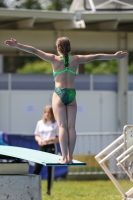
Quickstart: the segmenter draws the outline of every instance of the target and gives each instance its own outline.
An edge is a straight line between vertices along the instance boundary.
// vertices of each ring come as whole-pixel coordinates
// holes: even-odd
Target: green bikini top
[[[76,72],[72,70],[69,69],[69,67],[67,67],[63,70],[59,70],[61,71],[55,72],[53,70],[53,74],[54,78],[59,74],[63,73],[68,72],[72,73],[76,75]],[[63,59],[65,65],[66,62],[64,56],[60,57]],[[71,56],[68,56],[68,63],[70,63]]]

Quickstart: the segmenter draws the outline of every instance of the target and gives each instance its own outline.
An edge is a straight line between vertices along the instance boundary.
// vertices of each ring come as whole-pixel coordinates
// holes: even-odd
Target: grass
[[[42,200],[84,200],[122,200],[122,196],[121,195],[110,180],[98,181],[67,181],[69,180],[63,181],[55,181],[51,192],[52,193],[51,196],[45,196],[44,194],[46,190],[47,181],[43,179],[42,184]]]
[[[75,167],[71,166],[73,167],[69,167],[69,172],[102,172],[103,171],[101,167],[93,167],[87,166],[79,167]]]

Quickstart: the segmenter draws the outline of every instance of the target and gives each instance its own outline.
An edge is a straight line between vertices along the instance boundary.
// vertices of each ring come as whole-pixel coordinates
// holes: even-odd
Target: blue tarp
[[[3,142],[5,142],[10,145],[13,146],[15,146],[27,148],[38,150],[38,145],[34,138],[34,136],[30,136],[16,135],[9,135],[5,133],[3,133],[2,135],[1,133],[3,140]],[[55,169],[55,178],[56,178],[66,175],[68,172],[68,167],[64,166],[63,167],[55,166],[54,171]],[[41,175],[42,179],[47,179],[47,167],[43,166],[43,168],[40,175]],[[30,162],[29,173],[30,174],[34,173],[33,172],[34,167],[34,163]],[[57,145],[58,153],[62,152],[60,150],[59,142]]]
[[[8,145],[9,141],[8,140],[8,135],[4,132],[0,131],[0,145]]]

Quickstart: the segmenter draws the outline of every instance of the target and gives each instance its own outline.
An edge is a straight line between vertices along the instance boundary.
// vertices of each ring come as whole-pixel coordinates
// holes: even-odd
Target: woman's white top
[[[51,121],[43,122],[43,120],[39,120],[37,123],[36,128],[34,133],[35,135],[39,135],[43,141],[44,141],[50,138],[56,138],[58,135],[58,127],[57,122],[52,123]]]

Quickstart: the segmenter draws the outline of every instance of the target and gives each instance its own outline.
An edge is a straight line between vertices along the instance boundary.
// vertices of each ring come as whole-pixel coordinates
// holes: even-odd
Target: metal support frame
[[[110,4],[115,3],[119,4],[120,6],[124,6],[128,8],[131,8],[132,10],[133,6],[131,3],[124,2],[120,0],[109,0],[98,3],[100,4],[95,5],[94,0],[84,0],[84,6],[86,10],[90,10],[87,8],[87,4],[86,6],[87,2],[88,2],[92,11],[95,12],[96,12],[97,9],[101,9]]]
[[[119,179],[117,178],[113,175],[111,170],[108,165],[110,164],[109,162],[113,155],[116,154],[116,158],[115,159],[116,163],[116,167],[120,167],[118,168],[122,169],[123,177],[120,179],[124,181],[126,181],[128,180],[133,182],[133,125],[125,125],[123,129],[123,134],[107,147],[101,152],[97,155],[96,154],[95,158],[113,183],[118,190],[122,196],[123,199],[125,200],[129,200],[133,199],[133,187],[129,186],[131,188],[126,191],[125,192],[126,188],[123,187],[124,185],[121,186]],[[118,155],[119,153],[119,157]],[[124,179],[125,176],[125,180]]]

